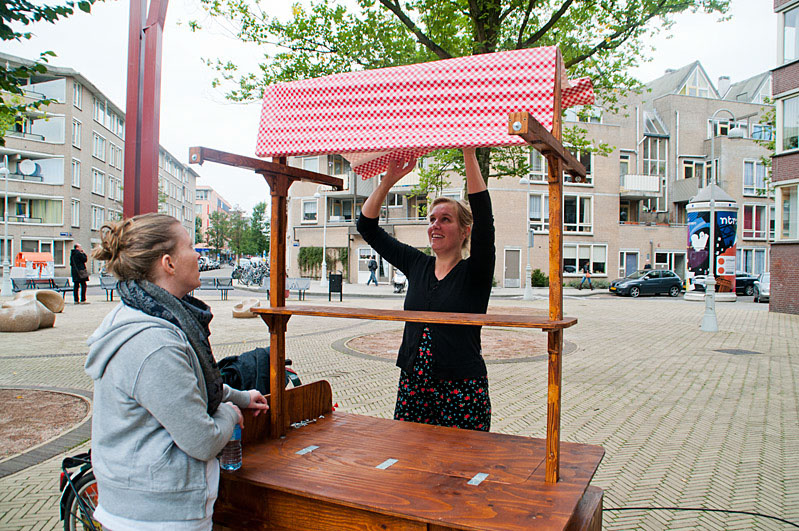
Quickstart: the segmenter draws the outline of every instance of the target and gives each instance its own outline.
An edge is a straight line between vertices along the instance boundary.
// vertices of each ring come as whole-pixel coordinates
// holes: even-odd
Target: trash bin
[[[343,275],[339,273],[333,273],[335,274],[330,274],[328,279],[329,289],[328,300],[331,301],[332,295],[334,293],[338,293],[340,298],[340,302],[343,301]]]

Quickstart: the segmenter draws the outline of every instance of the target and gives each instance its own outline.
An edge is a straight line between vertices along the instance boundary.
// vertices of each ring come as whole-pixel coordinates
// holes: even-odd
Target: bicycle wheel
[[[90,471],[74,482],[74,490],[72,494],[69,498],[66,505],[67,512],[64,521],[64,531],[90,530],[102,530],[102,525],[91,517],[97,505],[98,496],[97,485],[93,472]],[[79,502],[79,497],[84,506],[91,514],[84,514]]]

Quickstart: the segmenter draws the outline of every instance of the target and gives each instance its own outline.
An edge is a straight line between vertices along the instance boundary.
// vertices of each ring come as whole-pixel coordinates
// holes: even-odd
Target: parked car
[[[762,273],[754,283],[753,290],[754,288],[754,302],[768,302],[770,295],[770,273]]]
[[[754,283],[758,277],[745,272],[738,271],[736,274],[736,294],[750,296],[754,294]],[[705,287],[706,276],[702,275],[698,275],[693,279],[694,289],[701,291],[705,291],[706,285]]]
[[[643,294],[653,294],[666,293],[673,297],[677,297],[681,291],[682,287],[682,281],[678,275],[672,271],[668,270],[657,270],[650,269],[646,270],[639,270],[624,278],[614,280],[610,283],[609,292],[621,295],[629,295],[633,298]]]

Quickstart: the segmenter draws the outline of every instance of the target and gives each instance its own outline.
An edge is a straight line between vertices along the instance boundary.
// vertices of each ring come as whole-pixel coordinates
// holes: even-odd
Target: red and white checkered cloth
[[[556,47],[543,47],[471,56],[405,66],[340,74],[270,86],[265,91],[256,150],[258,157],[340,153],[350,161],[354,171],[365,179],[384,172],[390,160],[409,161],[436,149],[509,145],[525,143],[518,137],[507,134],[507,113],[528,111],[549,131],[552,126]],[[593,85],[587,77],[570,83],[562,72],[562,108],[594,103]]]

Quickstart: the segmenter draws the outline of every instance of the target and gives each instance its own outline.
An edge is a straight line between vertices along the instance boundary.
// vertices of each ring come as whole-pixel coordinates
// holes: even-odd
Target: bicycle
[[[97,505],[98,494],[96,481],[92,469],[90,451],[70,457],[63,458],[59,486],[61,494],[60,503],[60,518],[64,523],[64,531],[77,531],[81,525],[83,530],[99,531],[103,527],[92,516]]]

